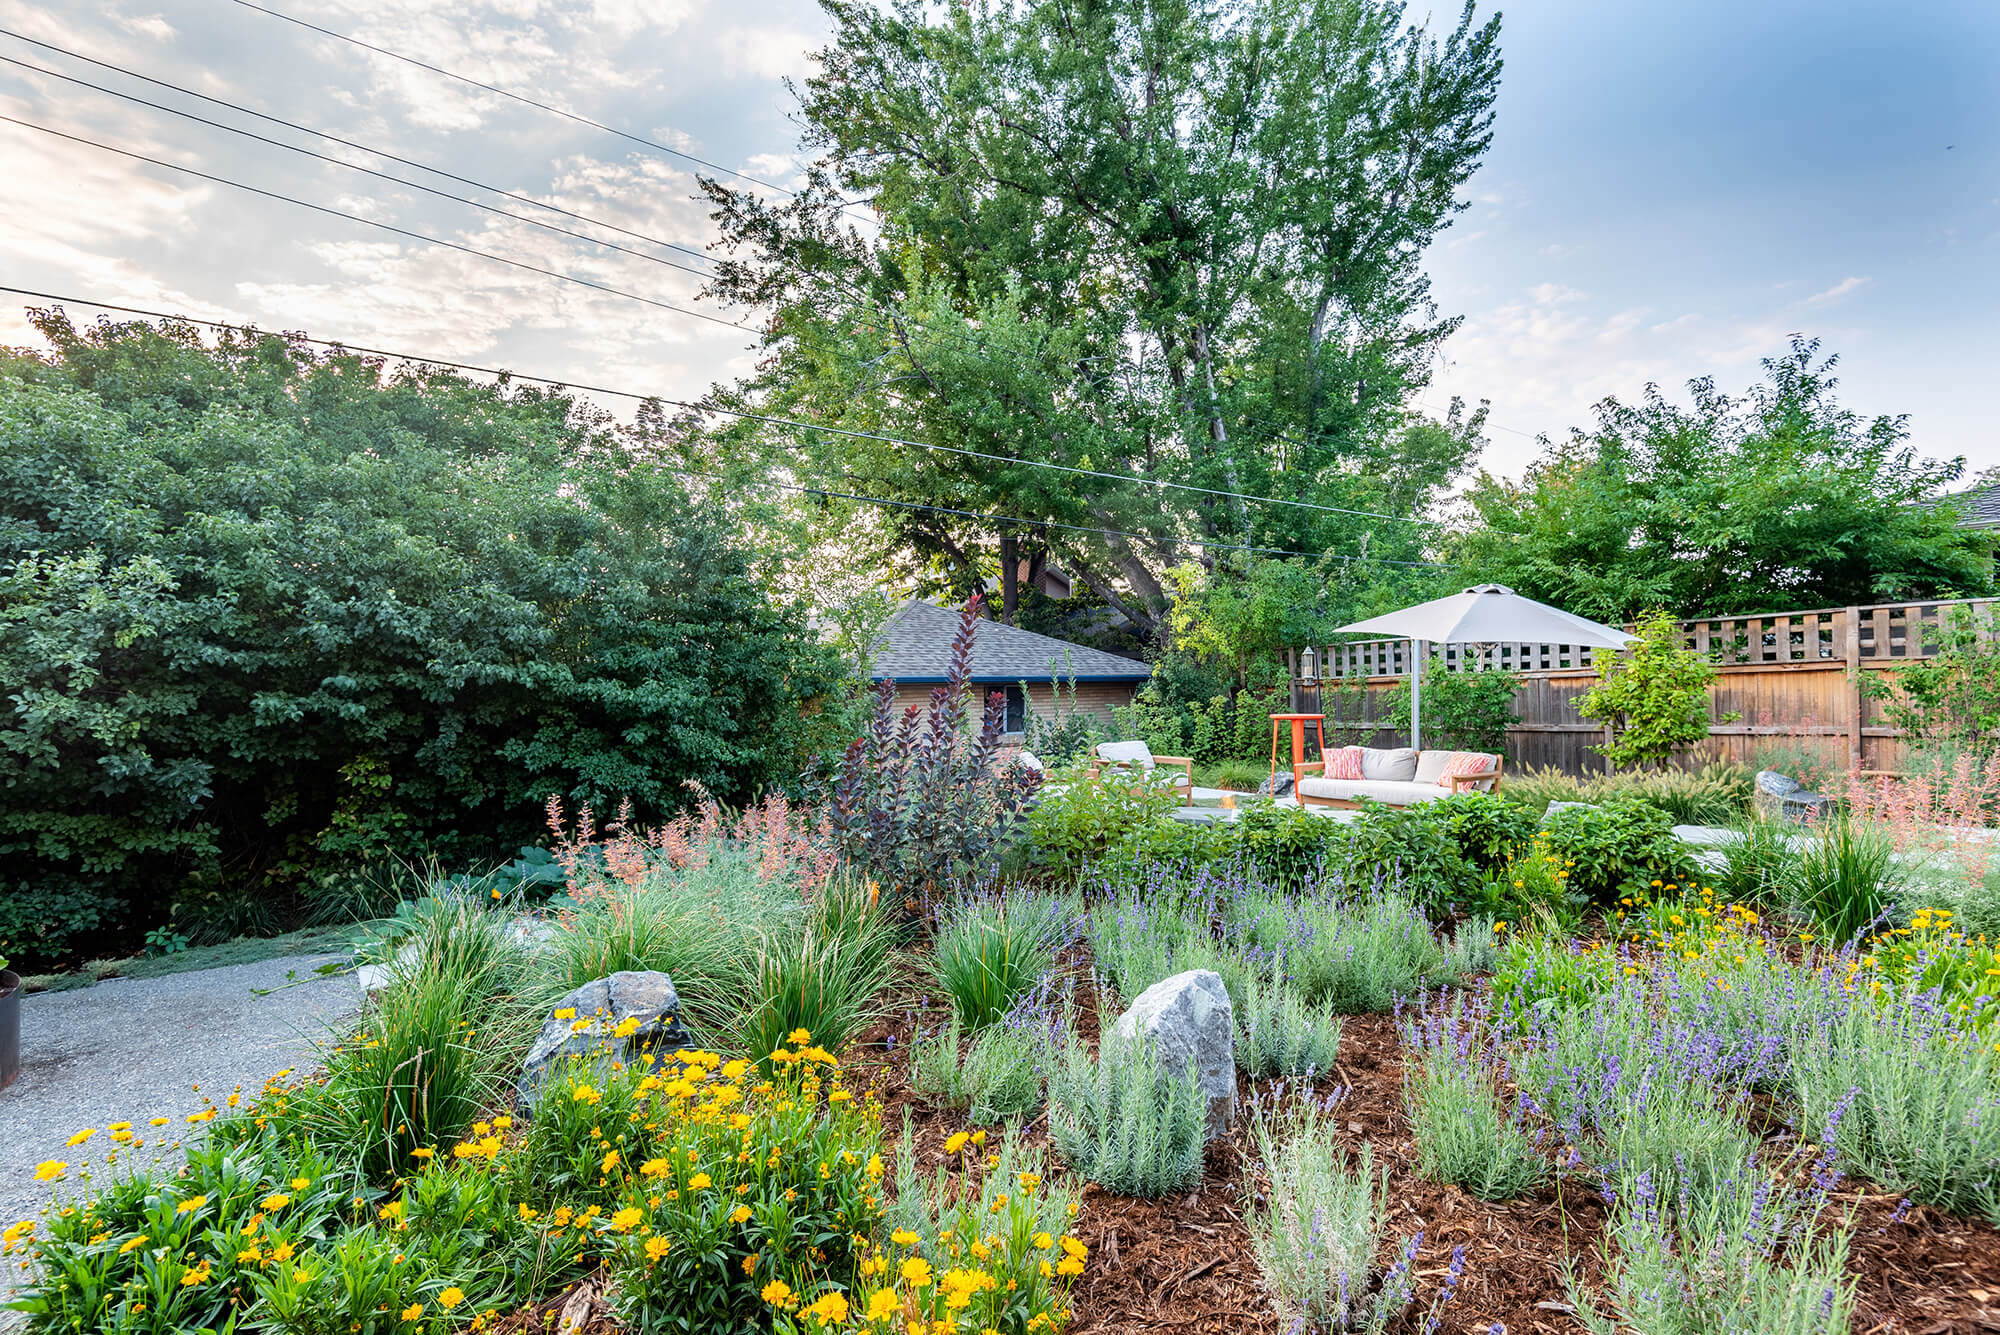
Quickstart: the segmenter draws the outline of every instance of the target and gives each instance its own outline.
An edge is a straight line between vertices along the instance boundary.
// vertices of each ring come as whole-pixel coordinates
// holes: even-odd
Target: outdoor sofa
[[[1431,749],[1346,747],[1329,751],[1327,759],[1294,765],[1296,795],[1302,805],[1357,808],[1364,799],[1402,807],[1470,791],[1492,792],[1499,786],[1502,757],[1498,754]],[[1359,777],[1328,777],[1343,772],[1359,772]]]
[[[1110,769],[1128,772],[1145,784],[1155,784],[1180,791],[1189,805],[1193,803],[1192,759],[1187,757],[1155,755],[1145,741],[1103,742],[1095,748],[1090,773],[1092,780],[1101,780],[1104,771]],[[1179,766],[1183,772],[1172,774],[1159,766]]]

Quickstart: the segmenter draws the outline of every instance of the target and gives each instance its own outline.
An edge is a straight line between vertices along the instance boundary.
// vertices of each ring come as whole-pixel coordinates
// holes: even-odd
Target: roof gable
[[[975,626],[970,678],[977,682],[1044,681],[1056,675],[1082,680],[1144,680],[1152,674],[1150,664],[981,618]],[[881,630],[870,671],[871,678],[915,682],[943,681],[947,676],[952,642],[960,623],[960,612],[913,599],[892,615]]]

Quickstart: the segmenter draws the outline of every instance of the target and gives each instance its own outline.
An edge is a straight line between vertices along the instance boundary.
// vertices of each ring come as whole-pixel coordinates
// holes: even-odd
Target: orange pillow
[[[1454,777],[1469,777],[1495,770],[1494,758],[1491,754],[1485,753],[1454,751],[1447,762],[1443,774]]]
[[[1359,781],[1363,778],[1361,765],[1362,757],[1362,748],[1358,746],[1346,746],[1326,752],[1327,765],[1325,773],[1328,778]]]

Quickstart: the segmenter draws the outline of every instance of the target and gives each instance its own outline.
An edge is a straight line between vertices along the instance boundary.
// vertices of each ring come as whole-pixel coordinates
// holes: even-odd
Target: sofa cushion
[[[1362,773],[1364,779],[1405,783],[1414,782],[1419,753],[1409,748],[1378,749],[1362,748]]]
[[[1306,796],[1338,801],[1357,801],[1367,798],[1391,805],[1402,806],[1448,797],[1448,790],[1438,785],[1409,782],[1328,779],[1309,775],[1298,784],[1299,792]]]
[[[1140,769],[1154,769],[1154,760],[1148,744],[1143,740],[1137,741],[1099,743],[1096,749],[1097,757],[1108,763],[1130,762]]]
[[[1344,746],[1326,752],[1326,763],[1325,778],[1359,781],[1364,777],[1361,766],[1362,748],[1358,746]]]
[[[1485,773],[1496,769],[1495,757],[1488,753],[1456,751],[1449,754],[1444,770],[1445,774],[1455,777],[1467,777]]]
[[[1415,782],[1435,784],[1439,783],[1446,771],[1446,766],[1457,753],[1449,750],[1431,748],[1420,751],[1414,777]]]

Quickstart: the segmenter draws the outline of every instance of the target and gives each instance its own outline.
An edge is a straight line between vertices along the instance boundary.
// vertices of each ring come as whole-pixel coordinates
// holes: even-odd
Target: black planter
[[[11,970],[0,970],[0,1089],[4,1089],[18,1077],[20,1068],[20,1017],[22,989],[20,976]]]

